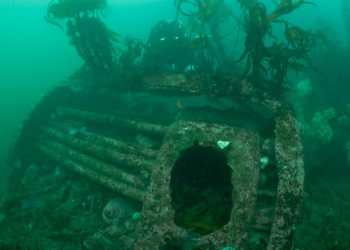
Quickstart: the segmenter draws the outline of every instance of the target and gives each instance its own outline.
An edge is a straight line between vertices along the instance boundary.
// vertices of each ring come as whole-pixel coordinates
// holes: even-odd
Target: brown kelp
[[[190,49],[193,51],[198,51],[198,57],[204,72],[212,72],[212,69],[215,62],[219,64],[226,60],[226,54],[222,42],[223,35],[220,32],[220,24],[228,20],[232,15],[232,11],[229,5],[223,0],[194,0],[190,1],[186,0],[175,0],[174,4],[177,10],[177,19],[179,14],[188,17],[189,35],[192,40],[190,43]],[[196,7],[196,11],[188,13],[183,10],[184,4]]]
[[[124,40],[124,44],[126,48],[124,50],[119,47],[118,46],[118,50],[120,54],[117,61],[117,66],[121,68],[121,70],[125,73],[132,73],[128,71],[132,71],[134,67],[133,66],[137,63],[137,59],[141,59],[140,58],[144,50],[145,45],[143,43],[140,39],[136,39],[128,37],[127,36]]]
[[[54,0],[48,6],[45,18],[46,21],[57,26],[66,31],[67,36],[70,38],[70,43],[76,48],[78,53],[83,59],[90,70],[97,76],[103,76],[104,82],[109,81],[113,74],[113,71],[115,67],[115,59],[116,51],[114,43],[119,41],[118,39],[119,35],[105,26],[99,16],[101,15],[105,16],[108,9],[106,0],[69,0],[63,1],[59,0],[58,3]]]
[[[70,39],[70,43],[77,49],[79,55],[83,58],[85,62],[92,71],[97,75],[101,74],[105,74],[113,71],[114,65],[114,57],[115,51],[111,40],[109,31],[102,21],[97,17],[90,17],[86,15],[81,16],[77,16],[74,20],[69,20],[67,23],[67,34]]]
[[[52,0],[47,7],[47,11],[45,16],[45,20],[52,24],[56,25],[63,29],[62,24],[63,20],[69,18],[74,18],[81,13],[86,14],[93,14],[95,15],[102,14],[104,17],[107,10],[107,0],[83,0],[85,1],[77,0],[58,0],[58,3],[56,0]]]
[[[316,48],[316,41],[320,39],[326,44],[323,32],[316,30],[305,30],[299,27],[293,25],[282,19],[282,16],[289,14],[304,4],[316,5],[313,3],[301,0],[293,3],[291,0],[281,0],[276,9],[269,14],[267,12],[266,6],[261,2],[253,0],[239,0],[243,11],[243,19],[242,24],[246,32],[245,45],[245,49],[241,56],[236,62],[240,62],[247,57],[246,69],[242,77],[246,77],[251,72],[252,81],[256,88],[263,92],[270,90],[272,94],[277,96],[284,95],[289,89],[283,85],[289,81],[286,79],[288,69],[292,69],[296,72],[308,70],[302,61],[305,61],[311,69],[317,70],[312,64],[308,53]],[[280,23],[285,25],[284,38],[287,40],[287,44],[274,42],[272,46],[267,47],[264,40],[267,34],[270,38],[275,38],[272,32],[272,23]],[[272,77],[266,82],[264,75],[266,76],[269,71]]]

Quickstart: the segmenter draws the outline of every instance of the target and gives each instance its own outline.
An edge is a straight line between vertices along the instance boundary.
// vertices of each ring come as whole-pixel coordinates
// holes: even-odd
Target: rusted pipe
[[[60,132],[56,130],[49,128],[43,128],[42,132],[46,135],[66,144],[72,147],[80,150],[88,154],[93,155],[107,161],[133,169],[138,170],[150,170],[153,164],[145,159],[132,155],[127,155],[113,151],[113,150],[102,147],[90,142],[85,141],[66,134]]]
[[[120,128],[128,130],[132,130],[154,136],[159,136],[163,137],[165,134],[168,128],[165,126],[152,124],[144,122],[126,119],[115,116],[101,114],[84,111],[68,108],[58,108],[57,113],[62,116],[66,116],[87,122],[101,123],[111,125]]]
[[[108,164],[81,153],[69,148],[66,146],[60,143],[52,141],[44,141],[51,149],[68,158],[82,165],[86,168],[90,169],[106,175],[116,179],[116,180],[121,181],[136,188],[142,189],[146,189],[146,183],[143,182],[139,176],[128,173],[124,171],[116,166]]]
[[[85,132],[81,132],[85,137],[88,136],[93,142],[94,143],[103,147],[105,147],[112,150],[117,150],[121,152],[121,153],[139,155],[149,159],[154,159],[157,157],[158,151],[153,149],[148,148],[134,145],[128,145],[127,143],[117,140],[105,137],[97,134]]]
[[[41,152],[60,163],[63,166],[89,179],[110,189],[114,191],[141,202],[143,201],[145,195],[145,191],[132,187],[114,179],[113,177],[107,176],[104,175],[83,167],[79,164],[69,159],[53,150],[42,144],[37,144],[37,146]]]
[[[88,140],[88,141],[100,146],[110,149],[114,151],[118,151],[122,153],[129,154],[139,155],[149,159],[153,159],[157,157],[158,152],[157,150],[135,145],[131,145],[122,141],[106,137],[95,133],[82,131],[77,128],[77,134],[83,138]],[[52,127],[62,132],[67,133],[72,126],[70,124],[54,122],[55,123],[50,123]]]

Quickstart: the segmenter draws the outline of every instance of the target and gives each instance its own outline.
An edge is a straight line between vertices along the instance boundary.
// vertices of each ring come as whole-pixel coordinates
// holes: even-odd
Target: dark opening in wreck
[[[230,218],[230,212],[232,208],[232,198],[231,169],[227,163],[227,159],[224,153],[218,149],[213,147],[194,145],[182,151],[172,170],[170,183],[172,203],[172,207],[175,211],[174,223],[178,226],[195,232],[201,235],[206,235],[218,230],[228,223]]]

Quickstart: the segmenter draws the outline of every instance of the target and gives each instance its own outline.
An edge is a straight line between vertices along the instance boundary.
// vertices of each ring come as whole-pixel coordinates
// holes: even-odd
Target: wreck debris
[[[104,222],[110,225],[119,225],[123,223],[129,218],[131,217],[134,212],[132,204],[127,200],[123,198],[115,198],[111,200],[110,200],[104,208],[102,214],[102,215]]]
[[[37,147],[46,155],[50,157],[60,163],[64,166],[91,180],[111,189],[112,190],[122,194],[138,201],[143,201],[145,192],[139,189],[130,186],[124,183],[117,181],[113,177],[104,175],[89,169],[83,167],[78,163],[62,155],[42,144],[37,144]]]
[[[142,189],[146,189],[146,183],[137,175],[129,173],[122,169],[122,168],[115,165],[111,165],[83,154],[77,151],[71,149],[64,145],[57,142],[51,141],[46,141],[45,144],[49,146],[53,150],[58,153],[67,157],[79,164],[82,164],[84,167],[102,174],[115,178],[115,179],[123,182],[136,188]]]
[[[292,249],[296,226],[299,218],[303,194],[304,170],[304,161],[303,148],[300,136],[300,131],[296,117],[287,101],[279,101],[267,99],[260,100],[255,98],[249,93],[241,92],[250,100],[268,108],[273,111],[276,124],[274,135],[274,144],[270,138],[263,143],[262,151],[266,153],[271,154],[272,145],[274,145],[274,150],[276,158],[276,163],[278,171],[278,183],[273,225],[269,237],[269,241],[267,247],[268,250],[277,249]],[[248,81],[244,81],[247,87],[251,88],[253,86]]]
[[[271,229],[273,221],[273,217],[274,207],[267,207],[269,208],[264,208],[256,211],[255,216],[255,223],[253,224],[253,228],[256,230],[269,232]]]
[[[278,181],[277,198],[273,225],[267,249],[269,250],[276,249],[293,249],[293,240],[301,208],[303,193],[304,171],[303,148],[300,136],[298,122],[287,103],[273,102],[267,102],[267,104],[275,113],[276,124],[275,135],[275,149],[279,180]]]
[[[68,108],[58,108],[57,113],[62,116],[72,117],[75,119],[84,120],[82,121],[97,123],[107,124],[111,125],[128,130],[133,130],[154,136],[158,136],[163,137],[167,130],[167,127],[161,125],[157,125],[138,121],[126,119],[115,116],[100,114],[84,111]]]
[[[80,137],[87,141],[91,142],[102,147],[117,151],[125,154],[129,154],[142,156],[149,159],[155,159],[158,153],[158,151],[154,149],[131,144],[118,140],[107,137],[96,133],[75,129]],[[61,132],[65,133],[73,127],[69,124],[56,122],[52,122],[49,126]]]
[[[138,227],[138,239],[135,249],[158,249],[159,246],[169,244],[176,246],[188,245],[214,248],[217,249],[228,246],[232,246],[238,249],[247,249],[250,228],[251,228],[256,199],[256,194],[259,171],[258,167],[259,151],[256,134],[251,131],[224,126],[204,123],[198,123],[183,121],[179,121],[172,125],[166,135],[158,156],[144,202],[141,221]],[[231,167],[232,171],[231,183],[234,188],[232,192],[233,205],[229,222],[221,229],[203,237],[192,232],[184,229],[174,224],[175,211],[171,204],[169,185],[171,179],[170,174],[175,163],[179,157],[179,152],[192,146],[195,141],[200,145],[206,145],[211,142],[215,146],[218,138],[225,138],[231,143],[232,149],[227,152],[227,164]],[[249,179],[249,182],[244,180]],[[185,126],[187,130],[183,129]]]
[[[91,155],[93,155],[116,164],[119,164],[132,169],[143,170],[145,169],[149,171],[152,167],[153,163],[141,158],[142,157],[138,157],[131,155],[127,155],[120,153],[114,151],[94,144],[90,142],[82,140],[60,132],[50,128],[43,128],[43,133],[60,141]]]
[[[290,249],[296,218],[299,212],[288,210],[293,201],[298,205],[299,193],[288,193],[288,189],[298,190],[303,177],[299,164],[301,151],[293,151],[293,147],[299,146],[297,131],[293,130],[293,115],[281,104],[274,102],[274,105],[270,103],[264,107],[275,112],[277,126],[274,137],[272,128],[268,136],[269,143],[259,142],[259,129],[240,128],[226,125],[213,124],[214,120],[203,122],[178,120],[168,127],[169,121],[158,121],[152,117],[140,117],[132,113],[112,112],[109,114],[98,114],[94,108],[83,111],[84,106],[74,105],[80,109],[56,108],[65,104],[57,104],[49,111],[45,122],[37,122],[35,129],[35,138],[32,142],[37,146],[39,157],[51,158],[61,166],[72,170],[88,179],[122,195],[143,203],[143,210],[139,209],[141,216],[136,223],[128,221],[127,225],[110,226],[103,231],[113,237],[121,239],[133,249],[156,249],[156,247],[178,247],[221,249],[231,247],[237,249],[250,249],[256,231],[263,236],[267,243],[269,231],[272,231],[268,249],[283,247]],[[220,151],[227,159],[228,168],[232,170],[230,182],[232,200],[228,208],[230,212],[226,224],[210,228],[201,221],[196,224],[197,229],[203,227],[210,233],[202,234],[192,228],[179,225],[175,219],[179,214],[178,208],[172,203],[173,195],[172,188],[169,184],[173,180],[172,170],[184,151],[194,146]],[[259,172],[265,174],[273,168],[276,185],[262,190],[258,189]],[[259,168],[260,153],[274,161],[264,169]],[[217,141],[225,139],[230,144],[225,148],[218,148]],[[156,143],[141,143],[145,146],[135,145],[138,141],[150,138]],[[268,200],[268,210],[263,206],[255,206],[262,200]],[[276,193],[277,173],[275,162],[278,166],[279,176],[279,188]],[[259,101],[251,101],[252,110],[259,110],[254,108]],[[293,182],[298,175],[299,182]],[[23,165],[27,168],[32,162]],[[132,232],[133,236],[129,238],[128,233]],[[127,234],[120,237],[119,232]],[[56,110],[58,115],[51,116]],[[288,147],[282,149],[282,143]],[[277,196],[276,210],[274,204]],[[136,236],[133,230],[136,225]],[[244,97],[249,100],[248,94]],[[185,87],[190,90],[191,86]]]

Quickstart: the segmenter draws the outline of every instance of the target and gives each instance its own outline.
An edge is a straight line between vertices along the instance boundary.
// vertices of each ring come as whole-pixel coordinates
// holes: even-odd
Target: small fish
[[[182,105],[178,100],[176,104],[178,108],[183,109],[183,106]]]

